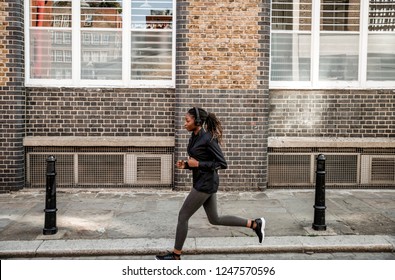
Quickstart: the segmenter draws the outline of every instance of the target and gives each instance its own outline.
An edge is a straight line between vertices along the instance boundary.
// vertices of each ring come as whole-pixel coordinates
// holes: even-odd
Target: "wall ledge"
[[[174,137],[76,137],[72,136],[62,137],[38,136],[36,137],[30,136],[24,138],[23,143],[24,146],[43,146],[47,147],[62,146],[75,147],[73,146],[84,147],[95,147],[99,146],[106,147],[174,147],[175,143]]]
[[[273,148],[309,148],[314,147],[321,148],[395,148],[395,138],[386,138],[382,137],[374,138],[375,137],[367,138],[329,137],[268,137],[268,147]]]

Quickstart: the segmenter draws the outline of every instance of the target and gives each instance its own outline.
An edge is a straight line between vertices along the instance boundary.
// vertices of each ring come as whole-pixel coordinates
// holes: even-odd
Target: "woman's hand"
[[[178,160],[176,164],[177,168],[180,169],[185,169],[185,161],[183,160]]]
[[[188,162],[189,167],[195,168],[193,167],[199,167],[199,162],[195,159],[191,157],[189,157]]]

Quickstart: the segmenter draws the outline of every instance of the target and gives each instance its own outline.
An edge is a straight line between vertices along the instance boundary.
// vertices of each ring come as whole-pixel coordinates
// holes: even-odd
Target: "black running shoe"
[[[262,243],[263,240],[265,235],[264,233],[265,225],[265,219],[263,217],[255,220],[257,226],[256,227],[254,230],[257,235],[259,239],[259,243]]]
[[[163,255],[158,255],[154,258],[157,260],[181,260],[181,257],[172,252],[167,253],[169,254]]]

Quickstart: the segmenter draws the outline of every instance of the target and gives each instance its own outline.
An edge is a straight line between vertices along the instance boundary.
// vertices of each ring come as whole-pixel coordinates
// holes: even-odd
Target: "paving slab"
[[[42,233],[44,225],[45,191],[35,189],[29,189],[0,195],[0,256],[9,255],[28,256],[49,255],[53,256],[66,255],[122,254],[153,253],[172,249],[179,210],[189,192],[185,191],[158,190],[92,189],[86,190],[76,189],[60,190],[57,197],[57,234],[44,236]],[[220,215],[233,215],[247,218],[266,217],[266,237],[263,246],[257,243],[255,234],[251,229],[219,226],[210,224],[203,209],[199,209],[189,221],[189,230],[185,250],[191,253],[238,252],[275,252],[286,251],[293,252],[345,250],[386,251],[393,250],[395,242],[395,190],[384,189],[378,190],[327,190],[326,195],[327,208],[325,212],[327,231],[316,231],[311,228],[314,216],[314,190],[282,189],[268,189],[261,192],[218,192],[218,210]]]

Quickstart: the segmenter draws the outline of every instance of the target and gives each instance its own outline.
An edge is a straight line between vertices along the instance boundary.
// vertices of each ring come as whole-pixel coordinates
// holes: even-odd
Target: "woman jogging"
[[[188,169],[192,170],[193,176],[193,187],[184,202],[179,212],[175,241],[173,252],[163,255],[156,256],[157,260],[181,260],[182,249],[188,233],[188,222],[192,215],[202,206],[203,206],[208,218],[209,222],[214,225],[246,227],[253,229],[257,235],[261,244],[264,238],[265,218],[251,219],[247,219],[234,216],[218,216],[216,192],[217,192],[219,183],[218,170],[227,168],[228,167],[219,144],[222,139],[222,130],[221,123],[213,113],[208,113],[204,110],[200,108],[194,107],[186,113],[184,126],[191,134],[187,150],[189,156],[188,161],[178,160],[176,166],[180,169]]]

